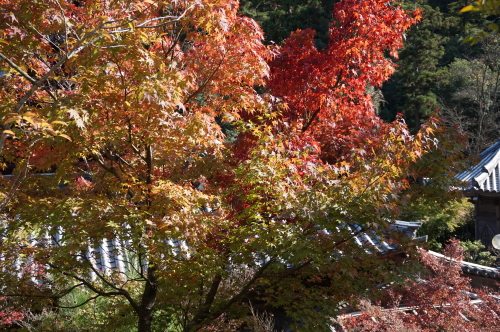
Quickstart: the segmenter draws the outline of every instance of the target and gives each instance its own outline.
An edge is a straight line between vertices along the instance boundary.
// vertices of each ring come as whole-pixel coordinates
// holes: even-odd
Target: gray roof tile
[[[466,191],[474,190],[489,193],[500,193],[500,140],[499,140],[480,154],[480,162],[466,171],[460,173],[455,176],[457,179],[466,183]]]
[[[459,262],[461,268],[464,273],[471,274],[491,278],[500,279],[500,272],[497,268],[485,266],[464,261]],[[439,253],[435,252],[429,250],[428,253],[438,258],[443,259],[449,260],[451,259]]]

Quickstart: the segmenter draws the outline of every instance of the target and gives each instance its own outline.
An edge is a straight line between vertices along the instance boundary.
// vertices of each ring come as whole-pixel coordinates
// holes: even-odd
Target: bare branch
[[[22,69],[4,55],[1,52],[0,54],[0,58],[7,62],[8,65],[10,66],[19,73],[26,79],[31,83],[34,84],[36,83],[36,80],[33,78]],[[56,97],[50,90],[46,90],[47,92],[54,101],[58,99]]]
[[[180,16],[165,16],[149,19],[139,24],[134,26],[134,28],[127,28],[116,30],[111,31],[108,33],[113,34],[133,31],[133,29],[148,29],[161,27],[172,23],[180,21],[187,13],[190,9],[194,7],[194,3],[186,9]],[[153,25],[146,25],[149,23],[155,21],[166,19],[172,19],[170,18],[175,18],[168,21]],[[106,27],[106,29],[110,29],[130,24],[133,21],[128,21],[124,23],[114,27]],[[113,23],[117,20],[105,22]]]
[[[215,310],[210,313],[206,312],[204,307],[200,308],[200,310],[194,318],[189,323],[184,330],[185,332],[192,331],[197,331],[200,326],[202,326],[204,321],[217,318],[225,312],[235,303],[241,300],[246,296],[250,289],[263,274],[276,260],[273,258],[268,261],[264,264],[256,271],[254,275],[239,292],[228,301]]]
[[[62,16],[65,32],[65,36],[66,50],[68,50],[69,49],[68,38],[69,37],[67,21],[66,20],[66,16],[64,13],[64,11],[59,1],[57,0],[56,1],[56,2],[61,12],[61,18]]]
[[[113,296],[124,296],[137,313],[139,312],[140,308],[138,304],[134,300],[131,296],[126,290],[114,287],[112,287],[118,291],[107,292],[97,288],[94,285],[84,278],[60,269],[53,264],[49,263],[48,265],[53,268],[61,270],[62,274],[78,281],[85,285],[89,289],[96,294],[100,296],[108,297]]]
[[[68,309],[72,309],[80,307],[88,303],[93,300],[97,299],[97,298],[102,296],[98,294],[94,296],[93,296],[81,303],[73,306],[69,306],[55,305],[55,307],[59,308]]]

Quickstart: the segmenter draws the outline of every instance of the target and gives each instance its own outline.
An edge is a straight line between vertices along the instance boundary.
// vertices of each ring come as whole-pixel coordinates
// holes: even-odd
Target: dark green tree
[[[328,32],[329,26],[332,20],[332,14],[333,6],[339,0],[242,0],[240,3],[240,11],[247,16],[251,17],[257,21],[261,26],[265,33],[266,41],[269,43],[274,42],[279,44],[290,35],[290,32],[299,29],[313,28],[317,33],[315,41],[317,47],[321,49],[326,46],[328,39]]]
[[[448,73],[446,69],[442,67],[440,61],[445,53],[444,45],[448,39],[446,31],[455,20],[448,18],[437,8],[431,7],[426,0],[406,1],[405,5],[408,9],[421,8],[423,15],[421,22],[412,28],[407,35],[406,47],[400,52],[398,63],[399,67],[396,73],[389,82],[384,85],[383,91],[386,103],[380,115],[387,120],[392,120],[398,112],[405,115],[408,123],[413,130],[418,130],[422,122],[426,120],[435,110],[441,108],[435,91],[439,82],[447,79]]]

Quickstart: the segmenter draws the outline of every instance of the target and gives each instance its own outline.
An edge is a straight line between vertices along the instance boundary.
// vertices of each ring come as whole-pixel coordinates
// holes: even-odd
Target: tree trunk
[[[141,312],[141,314],[139,317],[138,328],[138,332],[151,332],[151,326],[153,319],[153,310],[150,310],[145,312]]]
[[[148,271],[148,275],[145,287],[143,294],[141,304],[138,313],[139,318],[138,323],[138,332],[151,332],[151,327],[153,319],[153,314],[157,293],[157,278],[155,274],[156,268],[155,266],[149,266]]]

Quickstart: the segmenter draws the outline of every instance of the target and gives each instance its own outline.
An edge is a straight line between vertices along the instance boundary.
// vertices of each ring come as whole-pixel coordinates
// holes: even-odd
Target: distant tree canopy
[[[265,41],[268,43],[274,42],[280,44],[289,36],[292,31],[310,28],[316,31],[315,43],[318,48],[324,48],[328,42],[328,32],[332,18],[333,5],[339,1],[337,0],[243,0],[240,3],[240,11],[244,14],[256,20],[265,32]]]
[[[386,121],[393,121],[398,114],[403,114],[412,131],[416,132],[421,125],[438,110],[449,125],[456,126],[465,133],[470,135],[469,146],[464,149],[467,154],[474,154],[488,146],[500,133],[495,129],[499,123],[496,106],[489,106],[487,127],[473,124],[484,121],[478,119],[486,114],[484,110],[485,104],[472,103],[465,98],[458,100],[452,91],[458,79],[455,60],[478,61],[489,67],[493,74],[497,72],[496,68],[486,61],[487,53],[491,53],[492,44],[497,42],[493,36],[489,39],[478,39],[475,45],[461,43],[470,35],[493,27],[495,19],[493,7],[488,5],[491,1],[486,1],[487,7],[474,6],[474,10],[460,13],[461,9],[469,5],[469,1],[403,0],[401,5],[409,10],[420,8],[422,12],[422,20],[406,33],[405,47],[400,51],[395,74],[381,87],[368,87],[370,93],[375,101],[375,107],[380,117]],[[333,19],[331,11],[336,1],[305,0],[269,1],[243,0],[239,11],[259,21],[263,29],[266,43],[274,42],[280,44],[294,30],[312,28],[317,32],[314,38],[315,45],[320,49],[327,44],[329,36],[328,28]],[[459,73],[462,79],[465,73]],[[455,114],[459,108],[461,113]]]

